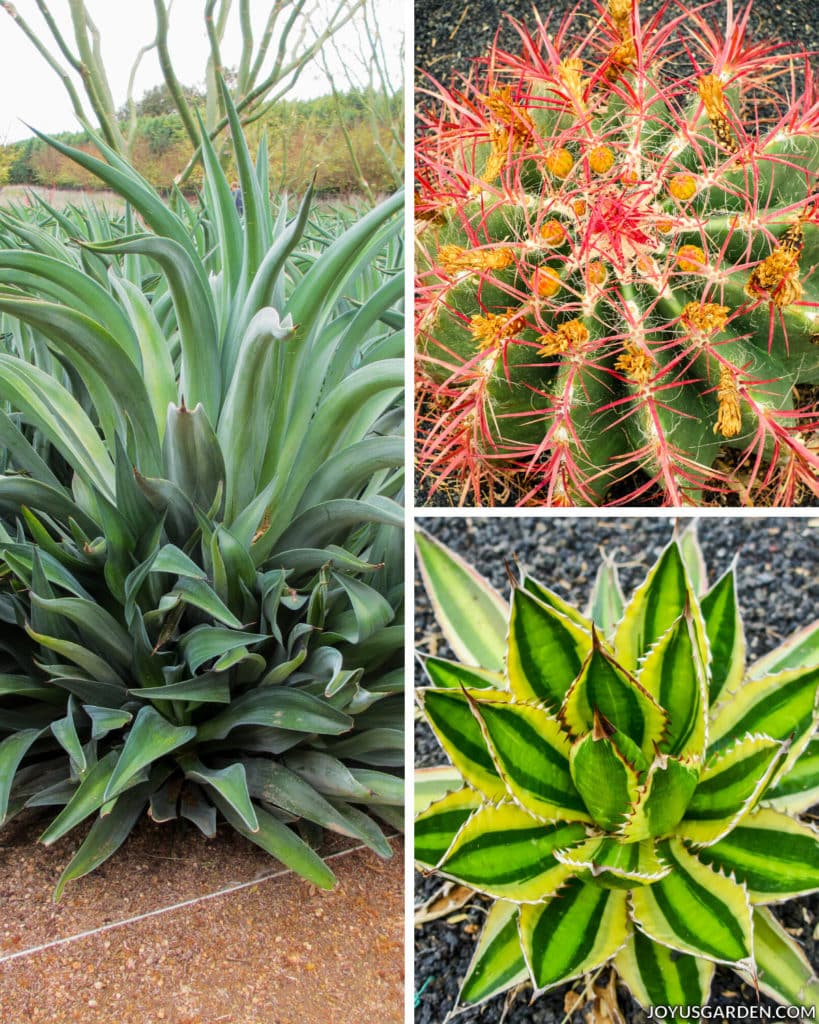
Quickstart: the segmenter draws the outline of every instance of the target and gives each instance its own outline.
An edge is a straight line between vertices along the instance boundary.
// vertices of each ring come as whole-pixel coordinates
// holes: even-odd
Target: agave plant
[[[819,889],[819,833],[799,815],[819,800],[819,705],[819,622],[815,622],[751,665],[746,665],[743,626],[738,608],[733,567],[708,589],[695,533],[689,529],[670,543],[627,603],[611,560],[603,561],[585,615],[528,574],[515,583],[509,605],[473,568],[429,535],[418,535],[419,564],[438,621],[459,661],[427,656],[423,663],[431,685],[418,691],[421,707],[452,766],[419,773],[415,852],[419,865],[494,898],[459,996],[463,1004],[476,1004],[527,980],[539,994],[609,963],[643,1006],[700,1006],[707,1003],[715,964],[723,963],[778,1001],[817,1006],[819,984],[800,949],[768,906]]]
[[[815,389],[819,377],[817,265],[819,250],[815,173],[819,151],[819,97],[808,57],[747,39],[749,7],[739,14],[727,3],[724,28],[714,25],[705,10],[712,5],[664,5],[654,16],[641,18],[638,0],[611,0],[604,4],[579,5],[558,24],[516,25],[522,52],[507,52],[496,45],[461,88],[432,85],[429,108],[421,112],[417,156],[418,293],[417,314],[419,460],[428,490],[454,489],[461,504],[699,504],[730,492],[741,503],[786,505],[819,491]],[[804,64],[804,90],[796,89],[797,65]]]
[[[94,823],[59,879],[58,891],[111,856],[146,810],[156,822],[185,817],[211,837],[220,817],[278,859],[321,886],[333,886],[333,874],[312,847],[321,827],[354,837],[386,857],[392,852],[374,816],[400,826],[402,743],[402,494],[400,195],[385,201],[328,244],[299,249],[310,210],[310,194],[289,222],[285,205],[274,216],[268,193],[264,144],[254,165],[225,89],[244,202],[243,222],[215,154],[203,134],[206,183],[201,207],[176,197],[173,210],[123,160],[99,142],[104,160],[47,140],[100,177],[130,204],[121,223],[39,211],[28,220],[6,216],[0,230],[18,245],[0,250],[0,311],[5,341],[0,373],[0,824],[28,806],[57,809],[41,840],[52,844],[90,816]]]

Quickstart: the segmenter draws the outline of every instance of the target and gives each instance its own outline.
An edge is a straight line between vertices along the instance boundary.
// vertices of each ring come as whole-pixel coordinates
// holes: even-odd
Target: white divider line
[[[295,874],[291,869],[284,869],[279,871],[257,877],[245,882],[237,883],[220,890],[128,918],[23,950],[0,956],[0,964],[83,939],[157,916],[201,903],[290,874]],[[326,861],[340,858],[369,848],[364,843],[329,855],[323,858]],[[384,837],[389,840],[397,837],[401,834],[397,832]]]

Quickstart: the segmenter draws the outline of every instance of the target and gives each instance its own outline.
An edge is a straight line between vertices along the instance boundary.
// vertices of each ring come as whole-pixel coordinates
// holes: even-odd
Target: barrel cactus
[[[819,621],[748,666],[732,568],[708,589],[694,532],[686,531],[671,542],[626,604],[613,564],[603,562],[585,615],[529,575],[514,584],[509,606],[478,574],[439,542],[421,534],[418,547],[422,571],[439,622],[459,661],[427,656],[424,664],[431,685],[418,691],[423,711],[452,765],[417,773],[421,812],[415,823],[415,855],[419,865],[495,898],[461,990],[460,1002],[474,1005],[528,979],[537,994],[609,963],[643,1006],[698,1006],[707,1004],[715,963],[725,964],[780,1003],[819,1006],[819,983],[798,946],[770,911],[769,905],[819,889],[819,835],[801,815],[819,799],[819,740],[816,735],[819,676]]]
[[[430,490],[445,487],[463,503],[511,502],[560,506],[623,503],[697,504],[713,501],[784,505],[818,493],[815,386],[819,380],[817,167],[819,163],[819,96],[807,59],[746,40],[748,11],[737,17],[728,3],[725,30],[717,29],[701,11],[674,8],[642,21],[636,0],[609,0],[592,25],[576,11],[551,30],[518,28],[523,44],[521,56],[494,48],[461,91],[436,85],[435,102],[421,114],[416,198],[419,278],[417,313],[419,462]],[[805,87],[794,86],[802,59]]]

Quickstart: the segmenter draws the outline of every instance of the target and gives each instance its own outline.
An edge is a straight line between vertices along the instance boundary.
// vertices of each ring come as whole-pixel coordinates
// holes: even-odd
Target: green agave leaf
[[[223,453],[206,411],[200,403],[192,410],[187,407],[184,400],[180,406],[169,405],[163,444],[164,465],[167,476],[196,508],[206,510],[211,507],[226,477]]]
[[[812,733],[819,680],[819,665],[813,668],[800,668],[786,669],[773,675],[746,681],[739,691],[720,703],[712,712],[710,731],[710,751],[719,751],[747,734],[762,734],[778,740],[790,739],[793,744]]]
[[[479,723],[473,714],[467,697],[464,693],[452,690],[423,689],[418,691],[418,696],[428,720],[444,750],[463,779],[493,801],[505,799],[509,794],[488,749]],[[494,691],[493,696],[499,700],[510,697],[503,691]],[[486,690],[474,691],[473,696],[490,692]]]
[[[755,979],[748,971],[739,972],[752,984],[758,984],[761,990],[775,999],[787,1005],[811,1007],[819,1003],[819,982],[799,946],[768,909],[757,906],[754,910],[754,955],[757,971]]]
[[[704,597],[701,604],[709,645],[712,653],[709,704],[715,704],[722,693],[734,693],[741,683],[744,675],[746,645],[743,626],[736,595],[735,574],[731,568]]]
[[[69,801],[38,839],[47,847],[58,840],[91,814],[100,809],[105,801],[104,794],[119,755],[117,750],[112,750],[90,768],[74,791]]]
[[[86,755],[77,733],[75,721],[76,701],[72,694],[68,700],[66,717],[51,722],[51,730],[57,741],[69,756],[73,770],[82,778],[86,771],[88,766]]]
[[[165,572],[194,579],[204,579],[206,575],[202,568],[198,565],[176,546],[171,544],[166,544],[158,551],[149,568],[151,572]]]
[[[712,961],[682,953],[653,941],[638,931],[630,935],[625,947],[616,954],[613,963],[616,971],[642,1006],[679,1006],[683,1007],[704,1006],[708,1001],[715,967]]]
[[[179,643],[183,651],[190,670],[195,673],[203,664],[215,658],[219,658],[235,649],[254,645],[269,638],[264,634],[252,633],[230,628],[200,625],[194,627],[180,638]]]
[[[55,901],[59,900],[66,884],[89,873],[115,853],[125,840],[148,803],[150,793],[164,781],[169,771],[157,769],[149,780],[126,791],[116,798],[107,814],[97,818],[84,841],[60,876],[54,894]]]
[[[782,743],[764,736],[748,737],[710,758],[701,774],[700,779],[691,799],[684,819],[677,831],[683,838],[697,845],[710,845],[730,832],[757,803],[780,760],[785,748]]]
[[[48,582],[61,587],[76,596],[90,599],[89,593],[63,565],[52,555],[30,544],[0,544],[0,555],[15,574],[27,586],[31,586],[36,553],[44,575]],[[0,477],[0,502],[6,480]]]
[[[129,723],[133,717],[131,712],[88,704],[83,704],[83,711],[90,717],[92,724],[91,739],[99,739]]]
[[[353,719],[332,707],[327,701],[307,693],[287,687],[267,687],[260,690],[252,691],[234,700],[229,707],[200,726],[198,730],[198,740],[202,742],[225,738],[235,727],[243,725],[260,725],[297,732],[317,733],[325,735],[337,735],[349,731],[353,725]]]
[[[24,435],[16,422],[5,412],[0,409],[0,446],[4,451],[4,457],[9,460],[8,465],[29,477],[58,491],[62,490],[60,482],[40,455]]]
[[[336,499],[309,509],[297,517],[280,536],[275,546],[276,551],[305,546],[321,546],[336,541],[350,530],[359,528],[366,523],[382,523],[403,528],[404,510],[395,502],[382,496],[375,496],[367,500]],[[266,543],[264,534],[253,548],[254,559],[258,561],[269,558],[271,544]],[[237,527],[234,532],[237,536],[242,534]]]
[[[658,849],[661,859],[672,867],[670,874],[652,885],[631,890],[632,916],[645,935],[660,943],[684,952],[733,965],[751,965],[751,907],[744,887],[712,870],[687,851],[679,840],[671,839],[662,843]]]
[[[428,867],[435,867],[441,862],[450,848],[458,832],[472,814],[481,806],[482,797],[469,787],[463,787],[434,800],[416,817],[414,825],[414,858],[421,864]],[[436,781],[435,792],[440,792],[440,783]],[[416,798],[418,798],[418,785],[416,781]],[[449,785],[450,779],[444,784]]]
[[[617,740],[626,755],[630,754],[621,744],[622,737],[627,738],[639,749],[647,760],[653,759],[655,744],[660,745],[667,735],[668,716],[651,695],[602,648],[595,634],[593,649],[587,658],[579,675],[566,694],[559,716],[573,736],[582,736],[592,731],[599,716],[603,717],[619,735]]]
[[[508,611],[506,604],[498,593],[467,563],[439,542],[418,531],[416,540],[419,564],[425,587],[433,607],[435,617],[456,657],[468,665],[480,666],[491,671],[502,671],[504,667]]]
[[[113,500],[115,496],[114,466],[107,450],[94,426],[79,403],[61,384],[44,371],[13,356],[0,354],[0,396],[25,415],[26,419],[39,429],[76,471],[83,474],[88,482],[103,495]],[[59,493],[52,487],[42,493]],[[40,508],[36,502],[27,502],[35,508]],[[92,525],[92,535],[97,529]]]
[[[199,676],[155,687],[129,688],[128,694],[152,701],[189,701],[207,703],[230,704],[231,696],[228,674],[221,672],[206,672]]]
[[[630,600],[615,633],[614,644],[617,659],[627,671],[635,671],[640,660],[683,613],[689,600],[692,596],[686,574],[685,565],[677,543],[672,542],[666,548]]]
[[[571,745],[559,722],[544,708],[491,700],[491,691],[484,691],[486,696],[477,698],[467,697],[473,713],[480,723],[499,775],[521,806],[533,815],[547,820],[578,821],[591,822],[591,818],[572,780],[569,764]]]
[[[395,611],[389,601],[376,590],[360,580],[342,573],[332,572],[331,577],[342,589],[348,597],[352,611],[353,623],[345,628],[339,617],[335,617],[327,622],[326,629],[328,633],[336,632],[350,643],[359,643],[364,641],[391,623],[395,616]]]
[[[497,899],[492,905],[487,915],[481,935],[471,961],[458,998],[459,1003],[476,1005],[528,979],[529,975],[523,955],[518,929],[518,908],[516,904]]]
[[[130,729],[116,765],[105,791],[105,801],[110,800],[126,789],[131,780],[144,768],[187,743],[196,736],[196,728],[192,726],[174,726],[162,715],[153,708],[147,706],[140,709]]]
[[[257,831],[249,830],[227,801],[214,791],[211,798],[229,823],[241,834],[280,861],[287,867],[322,888],[331,889],[336,885],[336,879],[331,870],[313,850],[288,827],[271,814],[256,805],[255,810],[259,826]]]
[[[319,505],[334,498],[345,497],[355,497],[381,471],[403,466],[404,439],[400,437],[383,436],[365,438],[331,454],[315,471],[305,489],[296,511],[300,512],[310,505]]]
[[[414,813],[419,814],[426,810],[431,804],[462,786],[463,780],[456,768],[449,765],[440,765],[432,768],[416,768],[414,772]]]
[[[170,596],[179,595],[184,603],[194,606],[204,611],[218,621],[234,629],[241,629],[242,624],[225,605],[211,587],[202,579],[183,578],[179,579]]]
[[[562,863],[569,865],[579,874],[585,870],[601,880],[601,884],[619,888],[630,888],[636,885],[651,884],[669,873],[670,868],[659,859],[654,841],[624,842],[618,837],[594,836],[567,850],[556,851],[555,856]]]
[[[383,859],[392,859],[393,849],[375,820],[361,809],[338,799],[328,801],[347,824],[345,834],[360,836],[361,840]],[[396,830],[404,830],[403,809],[383,806],[372,809],[382,820]]]
[[[722,870],[747,886],[753,904],[779,901],[819,889],[819,833],[807,824],[803,824],[780,812],[768,809],[760,809],[742,819],[738,826],[717,843],[697,852],[697,856],[703,862]]]
[[[269,759],[251,758],[243,761],[246,770],[250,792],[254,798],[279,807],[293,814],[340,834],[353,837],[372,847],[373,837],[372,829],[363,830],[357,827],[349,813],[342,813],[320,794],[316,789],[297,774]],[[377,842],[379,852],[385,856],[390,856],[392,852],[380,831],[376,829],[380,838]]]
[[[421,661],[425,671],[435,688],[444,689],[478,689],[485,688],[497,690],[502,690],[506,688],[506,680],[501,673],[484,670],[465,666],[460,663],[436,657],[422,657]]]
[[[554,893],[574,873],[574,869],[560,863],[554,856],[554,851],[576,843],[585,837],[585,830],[580,823],[560,823],[544,824],[510,802],[496,805],[486,804],[476,810],[462,827],[439,867],[441,873],[475,889],[500,898],[508,898],[520,903],[539,901]]]
[[[52,650],[66,658],[86,671],[92,677],[100,682],[124,689],[126,684],[114,670],[107,661],[80,644],[35,632],[31,627],[26,627],[26,631],[30,637],[45,648]]]
[[[604,962],[625,943],[628,932],[628,919],[625,891],[604,889],[594,884],[572,878],[559,893],[540,903],[520,907],[520,936],[524,955],[538,995],[550,987],[586,972]]]
[[[656,758],[650,767],[636,803],[629,811],[627,820],[618,833],[627,842],[668,835],[674,830],[684,816],[698,784],[699,770],[685,760],[663,755]]]
[[[39,728],[19,730],[8,736],[0,742],[0,825],[5,821],[9,805],[9,796],[17,769],[30,748],[42,734],[44,730]]]
[[[32,606],[45,610],[56,616],[60,616],[77,625],[84,636],[93,641],[99,651],[125,669],[131,665],[131,640],[127,632],[116,619],[97,602],[78,597],[47,599],[32,593],[31,598]]]
[[[805,812],[819,801],[819,738],[812,739],[794,765],[771,786],[767,788],[763,796],[765,805],[793,814]]]
[[[705,675],[695,640],[693,623],[688,615],[683,615],[676,621],[647,654],[636,676],[638,682],[668,714],[667,731],[660,748],[675,756],[701,758],[705,750],[707,726],[708,704]]]
[[[506,660],[511,692],[520,700],[535,700],[555,709],[561,705],[571,684],[578,676],[592,646],[591,635],[571,621],[521,588],[515,588],[512,599]]]
[[[251,801],[247,778],[244,764],[237,762],[219,769],[207,767],[194,754],[179,756],[178,762],[186,777],[197,782],[218,793],[251,832],[258,832],[259,824],[254,806]]]
[[[630,809],[638,799],[640,775],[638,770],[629,763],[613,741],[606,736],[605,730],[601,727],[577,740],[570,750],[570,767],[572,779],[592,819],[604,830],[611,831],[622,826]],[[606,779],[606,786],[601,785],[601,779]]]

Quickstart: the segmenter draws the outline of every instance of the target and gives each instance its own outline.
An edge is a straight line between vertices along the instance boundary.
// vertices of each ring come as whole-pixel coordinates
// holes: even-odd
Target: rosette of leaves
[[[402,745],[402,513],[400,196],[389,199],[324,246],[300,249],[310,196],[291,220],[270,208],[264,145],[254,166],[226,91],[244,203],[243,220],[206,135],[203,142],[207,179],[201,208],[176,198],[173,211],[127,164],[100,143],[105,160],[49,141],[99,176],[131,204],[124,222],[106,228],[104,219],[4,222],[21,246],[0,251],[4,345],[0,369],[0,823],[26,808],[49,807],[53,818],[41,838],[49,845],[90,817],[91,829],[59,879],[57,891],[113,854],[145,810],[156,822],[185,817],[212,837],[220,817],[279,860],[321,886],[331,887],[335,877],[313,848],[322,828],[356,838],[386,857],[391,850],[376,819],[400,826]],[[60,235],[73,229],[82,244],[70,248]]]
[[[816,1005],[819,985],[804,955],[768,907],[819,888],[819,841],[815,828],[799,815],[819,800],[819,742],[816,737],[819,672],[819,623],[814,623],[750,666],[745,664],[745,643],[732,569],[708,589],[695,535],[688,530],[670,544],[626,604],[612,563],[602,565],[585,615],[528,574],[514,586],[509,606],[470,566],[430,536],[418,536],[419,561],[436,617],[459,661],[428,656],[423,663],[431,684],[418,694],[425,715],[453,767],[420,772],[414,854],[420,866],[495,898],[461,990],[460,1002],[473,1005],[529,980],[536,995],[609,962],[642,1005],[698,1006],[707,1003],[715,964],[722,962],[780,1002]]]

